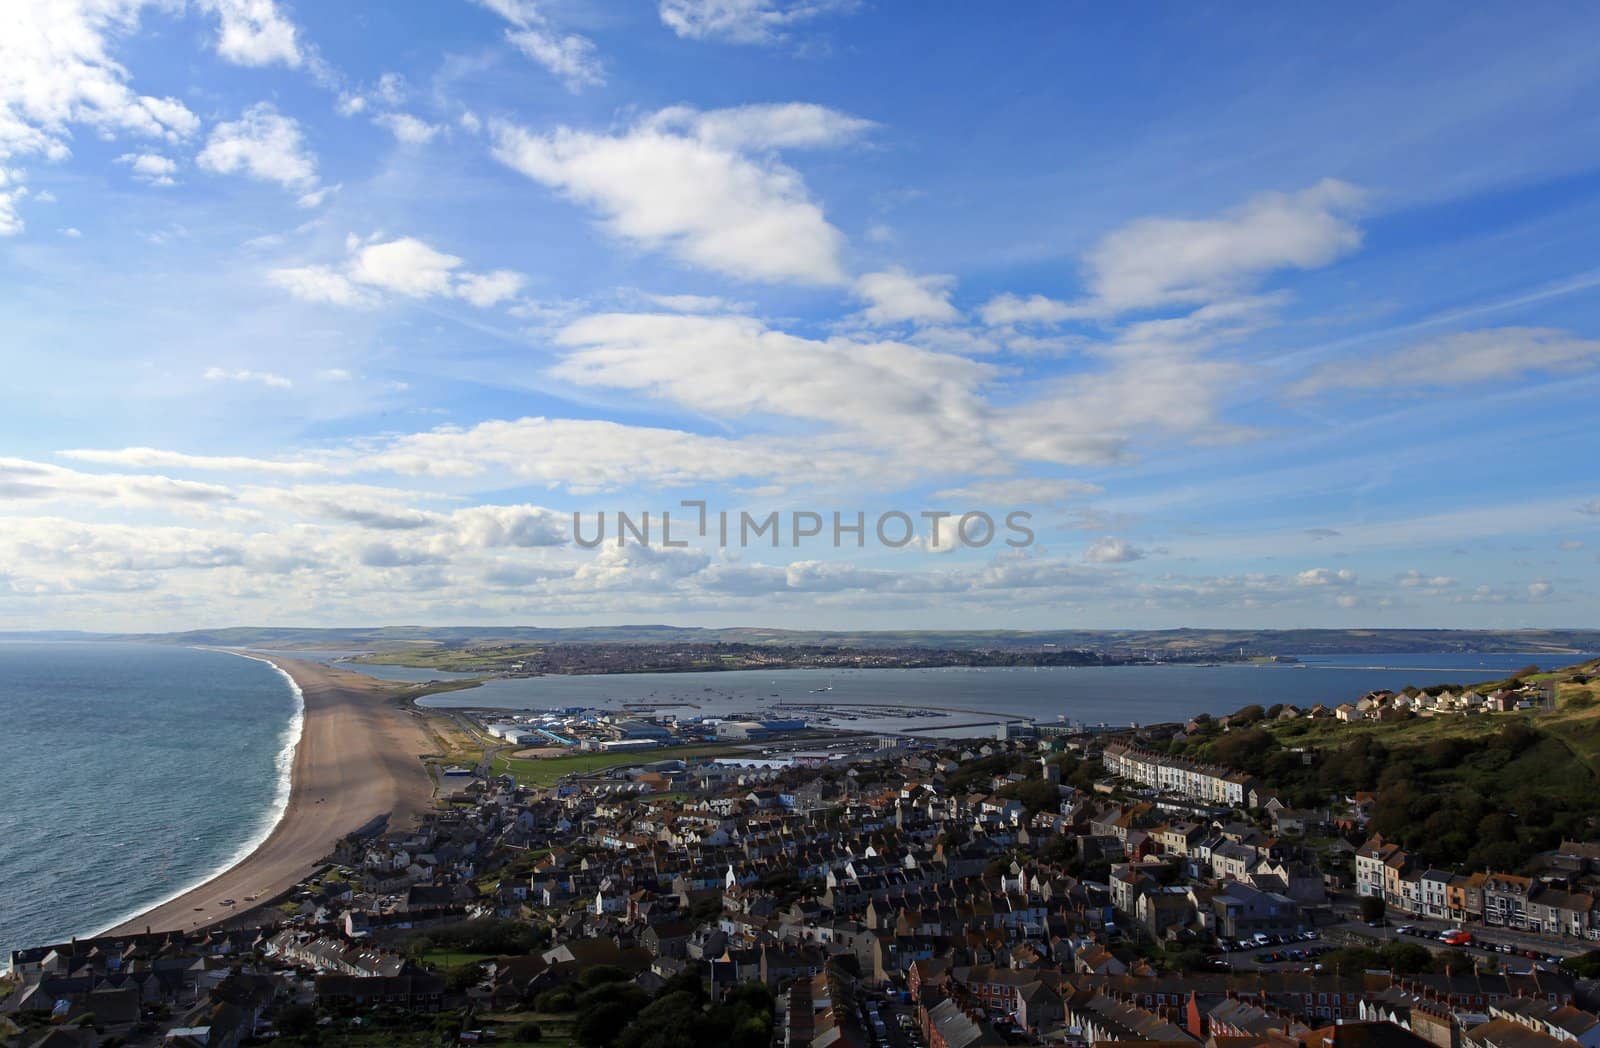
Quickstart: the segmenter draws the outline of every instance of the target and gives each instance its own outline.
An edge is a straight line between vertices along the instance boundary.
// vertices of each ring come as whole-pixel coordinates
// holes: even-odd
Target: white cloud
[[[631,545],[624,547],[608,546],[578,568],[573,577],[575,581],[587,588],[606,588],[651,589],[667,587],[696,574],[708,566],[709,558],[704,552],[688,549],[669,549]]]
[[[299,207],[306,208],[314,208],[320,206],[329,195],[336,193],[342,188],[342,184],[337,185],[325,186],[300,194],[296,200]]]
[[[645,299],[655,305],[678,313],[730,313],[747,311],[750,307],[748,303],[737,302],[720,296],[711,296],[687,294],[645,294]]]
[[[945,326],[921,326],[906,336],[908,340],[917,345],[934,351],[967,354],[988,354],[998,352],[1004,345],[1009,346],[1009,340],[1005,343],[986,332],[967,327]]]
[[[453,271],[463,263],[461,258],[437,251],[416,238],[403,237],[395,240],[365,245],[356,251],[351,269],[352,280],[413,298],[422,298],[449,293]]]
[[[107,134],[125,132],[175,142],[196,131],[199,121],[178,99],[137,95],[129,86],[129,73],[110,55],[114,41],[135,31],[144,0],[58,0],[48,3],[26,2],[7,5],[5,29],[0,37],[0,158],[36,154],[58,159],[68,155],[67,137],[70,124],[85,124]]]
[[[1217,402],[1223,392],[1234,387],[1243,373],[1237,364],[1208,360],[1180,350],[1113,358],[1108,370],[1077,373],[1046,384],[1039,395],[1008,410],[997,424],[1002,442],[1025,459],[1070,465],[1105,466],[1130,459],[1135,440],[1142,436],[1178,435],[1201,443],[1224,443],[1252,434],[1218,420]]]
[[[1052,325],[1084,314],[1084,309],[1037,294],[1024,298],[1008,293],[995,297],[983,306],[980,311],[983,321],[992,326],[1023,324]]]
[[[937,497],[991,506],[1035,506],[1065,502],[1077,496],[1099,494],[1103,489],[1096,484],[1065,478],[1016,477],[999,480],[985,480],[939,491]]]
[[[378,292],[388,292],[408,298],[455,297],[483,309],[514,298],[526,281],[524,275],[505,269],[482,274],[462,270],[463,259],[440,251],[415,237],[400,237],[389,241],[364,242],[353,236],[346,241],[350,254],[342,267],[314,265],[273,269],[267,279],[302,300],[354,307],[370,307],[383,301]]]
[[[72,125],[86,125],[108,139],[123,132],[171,143],[181,142],[197,130],[200,120],[176,98],[139,95],[130,86],[130,74],[113,56],[114,43],[137,30],[139,14],[148,0],[56,0],[8,4],[0,32],[0,236],[16,235],[25,228],[19,207],[26,195],[24,172],[6,162],[25,156],[42,156],[55,161],[68,157]]]
[[[960,315],[949,299],[956,278],[942,275],[915,276],[898,267],[889,270],[862,275],[854,284],[857,295],[870,303],[864,314],[869,323],[885,325],[909,322],[920,324],[947,323],[956,320]]]
[[[459,297],[480,308],[488,308],[515,297],[527,281],[524,275],[511,270],[497,270],[487,274],[462,274],[454,293]]]
[[[1226,421],[1220,410],[1225,397],[1252,376],[1244,364],[1207,356],[1205,351],[1255,330],[1275,299],[1258,297],[1212,303],[1184,315],[1128,325],[1111,341],[1083,347],[1104,364],[1103,368],[1078,370],[1039,384],[1036,395],[1007,410],[999,427],[1002,441],[1024,458],[1073,465],[1107,465],[1130,459],[1137,439],[1180,438],[1190,443],[1212,445],[1234,443],[1260,436],[1258,431]]]
[[[1328,179],[1296,194],[1265,193],[1216,219],[1143,218],[1109,234],[1087,253],[1085,262],[1089,287],[1101,308],[1112,313],[1175,304],[1198,304],[1234,295],[1270,271],[1287,268],[1310,269],[1326,265],[1361,245],[1361,233],[1347,218],[1360,204],[1364,195],[1352,185]]]
[[[665,249],[684,261],[741,279],[835,285],[845,280],[840,258],[844,238],[809,197],[800,175],[764,152],[784,141],[837,141],[843,132],[840,121],[801,121],[809,130],[801,134],[778,111],[788,107],[745,107],[726,119],[723,111],[701,114],[679,108],[646,119],[622,134],[607,135],[562,128],[543,135],[500,122],[493,126],[494,153],[503,163],[599,211],[612,234],[649,249]],[[748,141],[755,154],[730,144],[730,140]]]
[[[142,504],[181,503],[209,503],[227,501],[233,497],[228,489],[214,485],[174,479],[157,475],[98,474],[84,473],[48,464],[13,458],[0,458],[0,502],[57,500],[126,501]]]
[[[128,153],[118,157],[116,162],[128,165],[134,178],[151,186],[169,187],[177,184],[173,177],[179,168],[175,160],[158,154],[142,153]]]
[[[830,13],[850,11],[857,6],[857,0],[660,0],[659,13],[662,23],[682,38],[738,44],[769,44],[782,41],[794,26]]]
[[[288,389],[294,385],[290,379],[274,373],[248,369],[229,370],[217,367],[210,367],[205,370],[203,376],[207,381],[257,384],[277,389]]]
[[[527,57],[555,76],[574,94],[586,87],[603,85],[605,81],[604,68],[598,57],[593,41],[581,35],[561,32],[552,25],[535,0],[476,0],[480,5],[492,11],[512,25],[505,32],[506,39]]]
[[[1600,499],[1595,499],[1578,506],[1578,512],[1586,515],[1595,516],[1600,516]]]
[[[200,7],[215,14],[220,21],[216,52],[226,60],[239,65],[260,67],[280,63],[291,68],[298,68],[304,60],[296,28],[284,15],[273,0],[200,0]]]
[[[1411,569],[1403,575],[1399,577],[1397,581],[1400,586],[1412,589],[1440,590],[1454,587],[1458,584],[1456,578],[1440,575],[1427,575],[1415,569]]]
[[[146,447],[130,447],[119,449],[69,449],[59,452],[60,456],[82,462],[142,469],[164,469],[206,472],[260,472],[274,474],[305,475],[329,472],[329,467],[318,462],[287,460],[262,459],[245,456],[225,456],[195,455]]]
[[[940,446],[952,457],[974,450],[960,445],[981,432],[984,411],[975,389],[995,375],[991,367],[958,356],[934,353],[896,342],[815,341],[768,329],[754,318],[649,314],[608,314],[583,318],[561,331],[555,340],[570,351],[553,369],[554,374],[576,384],[642,391],[725,419],[759,412],[827,422],[899,447]]]
[[[1361,204],[1365,194],[1347,183],[1327,179],[1297,193],[1264,193],[1215,219],[1142,218],[1110,232],[1085,254],[1082,264],[1091,299],[1068,303],[1036,294],[1024,298],[1007,292],[990,300],[980,312],[989,325],[1052,325],[1075,319],[1107,318],[1131,311],[1177,306],[1195,306],[1240,299],[1269,273],[1288,268],[1311,269],[1326,265],[1361,246],[1361,232],[1349,219]]]
[[[1533,600],[1540,600],[1550,595],[1554,589],[1553,585],[1549,581],[1540,580],[1532,583],[1527,586],[1527,593],[1529,598]]]
[[[429,123],[411,114],[399,112],[381,114],[373,118],[374,122],[390,131],[398,142],[410,145],[425,145],[445,129],[441,126]]]
[[[205,147],[196,158],[196,163],[203,169],[220,174],[241,174],[258,180],[274,182],[288,189],[309,193],[315,190],[317,177],[315,157],[309,152],[297,121],[281,114],[271,103],[261,102],[247,109],[239,120],[219,123],[213,127]]]
[[[82,237],[82,231],[74,227],[64,227],[59,230],[60,234],[71,239],[77,239]]]
[[[16,235],[24,230],[24,224],[17,206],[27,194],[27,189],[21,182],[21,173],[0,166],[0,236]]]
[[[654,130],[691,136],[709,146],[734,150],[771,150],[833,148],[854,141],[876,126],[874,122],[812,103],[777,103],[773,104],[753,104],[706,111],[687,106],[668,107],[648,116],[642,125]]]
[[[1295,577],[1298,585],[1310,587],[1345,586],[1355,584],[1356,574],[1348,569],[1315,568],[1302,571]]]
[[[568,540],[567,517],[544,508],[527,505],[483,505],[458,511],[451,515],[451,523],[460,541],[467,545],[480,548],[526,548],[564,545]]]
[[[358,286],[346,275],[330,267],[322,265],[273,269],[268,274],[268,280],[297,298],[306,301],[353,307],[369,307],[378,304],[380,298],[366,289]]]
[[[605,81],[603,66],[598,60],[593,42],[578,34],[560,34],[540,28],[507,31],[506,38],[525,55],[560,79],[570,91],[577,92],[586,87],[603,85]]]
[[[1084,560],[1089,563],[1104,564],[1113,564],[1126,563],[1143,559],[1146,554],[1143,550],[1118,537],[1108,536],[1091,543],[1084,553]]]
[[[409,95],[409,88],[404,78],[400,74],[393,72],[386,72],[380,76],[374,91],[375,96],[382,102],[389,106],[397,106],[403,103]]]
[[[609,421],[531,417],[483,422],[469,428],[448,426],[395,438],[364,456],[356,465],[360,469],[445,478],[475,478],[489,475],[566,487],[574,491],[606,491],[642,484],[670,488],[688,484],[779,477],[796,484],[827,477],[862,477],[872,469],[872,459],[826,448],[815,441],[710,437],[672,429],[623,425]]]
[[[1449,334],[1423,342],[1383,357],[1348,360],[1323,366],[1292,388],[1297,395],[1308,395],[1331,389],[1385,389],[1397,387],[1448,387],[1523,377],[1536,372],[1560,374],[1578,372],[1600,364],[1600,340],[1579,338],[1560,329],[1507,327]]]

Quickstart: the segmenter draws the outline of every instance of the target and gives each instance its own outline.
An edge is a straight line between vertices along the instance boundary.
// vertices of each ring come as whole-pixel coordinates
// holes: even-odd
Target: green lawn
[[[668,747],[623,753],[615,752],[576,753],[564,756],[541,759],[518,759],[502,755],[495,758],[492,770],[495,775],[509,773],[523,786],[552,786],[563,776],[575,773],[591,773],[615,767],[648,763],[663,760],[735,755],[742,752],[738,746],[707,744],[688,746]]]

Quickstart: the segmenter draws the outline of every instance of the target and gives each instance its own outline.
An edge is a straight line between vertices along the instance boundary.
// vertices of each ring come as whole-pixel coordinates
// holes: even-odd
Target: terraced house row
[[[1249,775],[1217,766],[1151,752],[1120,743],[1105,746],[1102,760],[1108,774],[1146,785],[1162,792],[1175,794],[1199,801],[1246,808],[1259,807],[1257,784]]]
[[[1600,907],[1596,906],[1595,878],[1600,872],[1600,849],[1593,844],[1564,841],[1554,857],[1556,868],[1539,877],[1490,872],[1463,873],[1421,867],[1397,844],[1375,834],[1355,854],[1356,889],[1361,896],[1382,898],[1390,910],[1411,916],[1469,922],[1582,939],[1600,940]]]

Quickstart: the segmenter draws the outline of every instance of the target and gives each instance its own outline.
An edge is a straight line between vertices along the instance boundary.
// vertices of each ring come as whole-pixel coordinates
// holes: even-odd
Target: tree
[[[558,988],[541,992],[534,999],[534,1007],[541,1012],[556,1013],[572,1011],[576,1006],[576,998],[570,989]]]
[[[1434,958],[1428,949],[1416,943],[1392,942],[1379,951],[1386,966],[1396,974],[1407,975],[1428,971]]]
[[[452,993],[463,993],[477,985],[482,980],[482,972],[479,962],[467,962],[447,969],[445,975],[447,990]]]
[[[289,1036],[303,1036],[316,1031],[317,1015],[315,1008],[307,1004],[291,1003],[282,1008],[278,1013],[276,1024],[280,1033]]]
[[[576,1014],[573,1025],[573,1038],[585,1048],[605,1048],[615,1043],[621,1033],[649,1002],[648,994],[632,982],[611,981],[602,983],[584,991],[578,998]]]
[[[1600,950],[1594,950],[1575,957],[1568,958],[1561,962],[1562,966],[1577,977],[1587,979],[1600,978]]]
[[[1361,918],[1369,923],[1383,920],[1386,912],[1386,902],[1382,897],[1374,896],[1363,896],[1359,903]]]
[[[513,1028],[513,1038],[518,1041],[531,1043],[540,1041],[542,1037],[542,1029],[537,1023],[529,1022],[523,1022]]]
[[[629,979],[627,972],[617,966],[601,964],[589,967],[583,970],[578,977],[578,982],[584,989],[590,989],[608,983],[624,982]]]

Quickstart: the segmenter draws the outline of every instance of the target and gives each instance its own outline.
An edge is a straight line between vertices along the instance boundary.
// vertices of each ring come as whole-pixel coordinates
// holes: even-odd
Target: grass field
[[[537,646],[523,645],[489,645],[464,648],[450,648],[439,646],[420,646],[359,656],[352,662],[391,665],[456,672],[489,669],[510,669],[511,665],[540,650]]]
[[[521,759],[502,756],[496,757],[492,769],[495,775],[510,773],[522,786],[552,786],[563,776],[576,773],[592,773],[610,768],[662,760],[728,756],[743,752],[739,746],[707,744],[703,745],[670,747],[622,753],[615,752],[581,753],[547,759]]]

